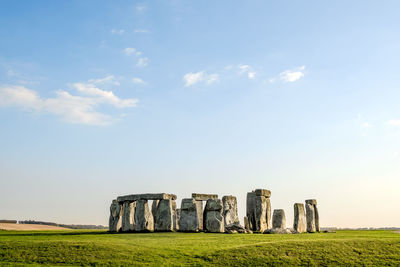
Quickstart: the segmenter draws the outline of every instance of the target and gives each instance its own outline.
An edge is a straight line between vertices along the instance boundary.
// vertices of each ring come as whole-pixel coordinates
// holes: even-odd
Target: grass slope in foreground
[[[33,264],[70,265],[130,265],[134,264],[171,265],[181,265],[185,264],[198,265],[214,264],[219,265],[260,265],[264,264],[279,265],[400,265],[400,234],[389,231],[339,231],[335,233],[304,234],[294,235],[233,234],[179,233],[121,234],[109,234],[105,231],[48,231],[44,232],[12,231],[0,231],[0,265]]]

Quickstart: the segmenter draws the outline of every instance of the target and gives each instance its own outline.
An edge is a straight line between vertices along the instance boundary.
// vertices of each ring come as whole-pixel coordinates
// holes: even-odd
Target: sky
[[[288,227],[293,224],[293,204],[312,198],[317,199],[322,226],[347,227],[400,227],[400,75],[400,32],[399,1],[316,1],[181,1],[177,0],[165,1],[22,1],[2,0],[0,7],[0,219],[30,219],[63,223],[107,225],[111,200],[124,194],[160,192],[175,193],[180,201],[195,192],[237,196],[240,217],[245,216],[246,193],[258,188],[271,189],[272,209],[285,209]]]

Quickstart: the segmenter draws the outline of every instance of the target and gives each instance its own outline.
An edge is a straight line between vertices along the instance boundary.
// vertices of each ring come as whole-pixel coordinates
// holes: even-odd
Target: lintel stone
[[[216,194],[204,194],[196,193],[192,193],[192,198],[196,200],[207,201],[209,199],[218,199],[218,195]]]
[[[271,191],[266,189],[257,189],[255,190],[256,196],[264,196],[268,198],[271,197]]]
[[[167,199],[176,200],[177,196],[173,194],[161,193],[148,193],[146,194],[136,194],[121,196],[118,197],[117,200],[119,203],[127,201],[132,202],[140,200],[158,200]]]

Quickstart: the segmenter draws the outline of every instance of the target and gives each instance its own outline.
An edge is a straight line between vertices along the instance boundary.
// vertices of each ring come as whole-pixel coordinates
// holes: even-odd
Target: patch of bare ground
[[[61,227],[44,225],[36,224],[20,224],[4,223],[0,223],[0,230],[15,230],[20,231],[29,230],[29,231],[36,230],[42,230],[40,231],[47,230],[72,230],[70,229]]]

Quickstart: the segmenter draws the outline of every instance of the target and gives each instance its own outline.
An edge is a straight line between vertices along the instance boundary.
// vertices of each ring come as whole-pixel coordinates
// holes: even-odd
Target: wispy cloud
[[[249,79],[253,80],[254,78],[255,80],[256,73],[250,65],[240,64],[239,66],[238,64],[239,74],[243,74],[245,73]]]
[[[146,84],[146,82],[140,78],[136,77],[135,76],[132,80],[133,83],[136,84]]]
[[[188,73],[183,76],[183,80],[185,84],[185,87],[188,87],[196,84],[200,82],[203,82],[208,85],[218,81],[219,77],[219,75],[217,74],[208,74],[204,71],[199,71],[201,72],[193,73]]]
[[[113,29],[110,31],[112,35],[113,34],[121,35],[125,33],[125,30],[123,29]]]
[[[134,32],[137,33],[148,33],[149,31],[145,29],[135,29]]]
[[[87,82],[94,84],[107,84],[107,83],[119,86],[120,84],[113,75],[109,75],[103,78],[95,79],[91,79]]]
[[[279,80],[283,82],[294,82],[298,80],[303,77],[304,77],[305,73],[305,70],[306,66],[302,66],[300,67],[299,67],[281,72],[278,77]],[[270,82],[274,82],[278,79],[277,78],[274,78],[270,80]]]
[[[148,65],[149,61],[150,60],[146,57],[142,57],[141,59],[140,57],[136,65],[136,66],[140,67],[144,67]]]
[[[53,114],[60,117],[67,122],[91,125],[107,125],[113,122],[113,117],[109,115],[95,110],[101,105],[106,104],[118,108],[136,107],[138,100],[134,98],[122,99],[118,97],[111,91],[106,91],[99,88],[94,83],[75,83],[71,85],[78,91],[79,95],[73,95],[69,92],[62,90],[55,91],[55,97],[43,98],[35,91],[22,86],[4,86],[0,87],[0,106],[11,106],[19,108],[25,111],[46,113]]]
[[[133,55],[138,56],[142,54],[143,53],[139,51],[135,48],[131,47],[128,47],[123,50],[123,51],[126,55],[130,56],[128,55]]]

